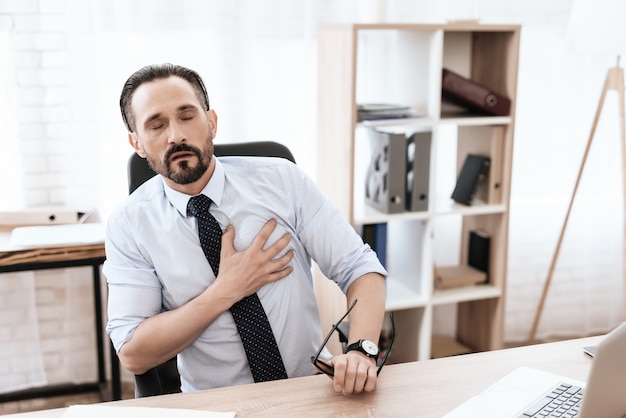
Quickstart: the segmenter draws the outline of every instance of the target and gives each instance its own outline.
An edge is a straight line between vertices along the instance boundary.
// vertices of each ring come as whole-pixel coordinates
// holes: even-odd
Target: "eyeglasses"
[[[354,300],[344,315],[335,323],[326,337],[315,355],[311,357],[312,364],[319,370],[330,377],[334,377],[334,368],[330,365],[322,360],[318,359],[324,348],[335,331],[337,331],[339,326],[352,310],[357,302],[357,300]],[[391,335],[388,347],[381,360],[380,356],[377,360],[378,369],[377,370],[377,376],[379,375],[386,362],[394,342],[395,336],[395,325],[392,312],[390,312],[391,331]]]

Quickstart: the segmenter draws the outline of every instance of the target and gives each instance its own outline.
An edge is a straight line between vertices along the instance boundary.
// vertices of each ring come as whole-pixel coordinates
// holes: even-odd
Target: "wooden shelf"
[[[355,227],[374,224],[387,224],[386,247],[376,251],[385,251],[388,274],[386,310],[396,312],[396,324],[404,337],[398,339],[398,356],[405,361],[430,358],[431,337],[438,333],[434,326],[440,306],[456,305],[456,338],[475,352],[502,348],[504,300],[506,281],[508,227],[520,33],[519,25],[443,24],[343,24],[321,24],[318,34],[318,185]],[[389,214],[374,209],[365,203],[364,194],[367,166],[372,157],[367,132],[372,129],[409,135],[415,132],[429,132],[431,141],[428,174],[428,205],[424,211]],[[509,116],[486,116],[473,114],[441,98],[442,68],[448,69],[490,88],[512,100]],[[437,290],[433,286],[435,265],[463,265],[468,255],[469,232],[478,228],[490,236],[489,269],[489,284]],[[490,158],[489,174],[469,207],[455,203],[450,197],[467,154],[480,154]],[[356,122],[359,103],[389,103],[406,106],[423,117]],[[318,293],[323,326],[328,328],[345,307],[345,299],[335,286]]]
[[[497,287],[488,284],[484,285],[480,285],[455,288],[451,289],[435,290],[432,297],[432,305],[441,305],[455,303],[497,298],[502,297],[502,291]]]

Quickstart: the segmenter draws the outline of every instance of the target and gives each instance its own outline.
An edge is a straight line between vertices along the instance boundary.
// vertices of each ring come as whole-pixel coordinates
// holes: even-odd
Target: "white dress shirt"
[[[314,374],[309,358],[317,351],[322,339],[311,268],[311,259],[315,260],[324,274],[334,280],[345,293],[353,281],[366,273],[375,272],[386,275],[375,254],[362,240],[332,203],[322,195],[313,181],[293,163],[281,158],[249,157],[220,157],[216,162],[214,174],[202,193],[212,199],[211,212],[224,230],[229,223],[235,227],[235,249],[241,251],[248,247],[254,238],[269,219],[274,218],[278,224],[268,243],[272,244],[287,231],[293,237],[287,249],[294,249],[293,272],[285,278],[265,286],[257,291],[274,332],[289,378]],[[109,218],[105,245],[107,258],[103,270],[109,285],[108,323],[107,330],[117,351],[130,339],[142,321],[163,311],[178,308],[197,296],[213,283],[215,277],[199,244],[196,218],[185,213],[190,196],[172,190],[158,174],[135,191]],[[241,384],[253,383],[243,347],[231,314],[227,310],[209,326],[194,343],[177,356],[183,392]]]

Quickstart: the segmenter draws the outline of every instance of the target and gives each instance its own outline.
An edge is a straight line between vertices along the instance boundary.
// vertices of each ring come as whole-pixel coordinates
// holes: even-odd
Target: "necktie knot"
[[[191,197],[188,202],[187,209],[187,215],[198,217],[208,212],[212,202],[205,194],[201,194],[196,196]]]

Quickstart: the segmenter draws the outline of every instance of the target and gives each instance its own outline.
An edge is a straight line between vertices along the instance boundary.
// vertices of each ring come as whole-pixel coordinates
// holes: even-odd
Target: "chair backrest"
[[[295,159],[292,153],[285,145],[272,141],[258,141],[254,142],[244,142],[224,144],[215,144],[214,149],[214,154],[219,157],[222,156],[256,156],[279,157],[285,158],[295,163]],[[128,163],[128,178],[129,194],[131,193],[142,184],[156,174],[149,166],[146,159],[139,156],[134,152],[130,157]]]
[[[166,362],[149,370],[141,375],[135,375],[135,394],[137,398],[163,394],[180,392],[180,378],[176,364],[175,357]],[[271,141],[259,141],[257,142],[244,142],[225,144],[215,144],[214,155],[219,156],[255,156],[282,157],[295,163],[295,158],[287,147],[279,143]],[[149,166],[146,159],[140,157],[134,152],[128,160],[128,173],[129,194],[156,174]]]

